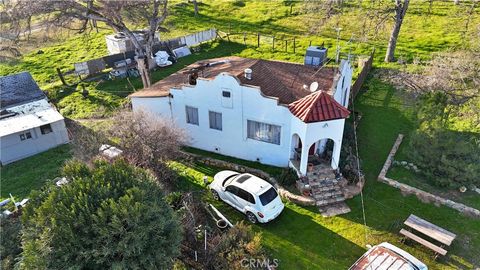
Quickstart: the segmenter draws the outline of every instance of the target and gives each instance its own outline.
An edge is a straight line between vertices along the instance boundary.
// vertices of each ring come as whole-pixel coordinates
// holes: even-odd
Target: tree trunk
[[[409,2],[411,0],[395,0],[395,21],[390,37],[385,58],[385,62],[391,62],[395,59],[394,55],[398,38],[403,21],[405,15],[408,8]]]
[[[199,12],[197,0],[192,0],[192,2],[194,6],[194,16],[198,16]]]
[[[145,55],[145,51],[144,47],[140,43],[135,36],[129,29],[125,28],[126,29],[122,29],[122,30],[129,38],[132,42],[135,48],[136,56],[137,66],[141,79],[142,79],[143,87],[146,88],[150,87],[151,85],[150,75],[148,67],[148,55]]]

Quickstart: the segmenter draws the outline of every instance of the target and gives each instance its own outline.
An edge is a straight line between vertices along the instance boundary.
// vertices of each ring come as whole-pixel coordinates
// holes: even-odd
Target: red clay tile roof
[[[326,91],[330,91],[334,79],[335,69],[330,67],[325,67],[320,70],[300,64],[276,61],[242,58],[233,56],[221,58],[199,61],[182,69],[166,78],[154,84],[149,88],[135,92],[129,97],[158,97],[167,96],[171,88],[176,88],[182,85],[188,85],[188,75],[184,73],[193,68],[215,62],[224,61],[224,63],[208,67],[199,72],[199,78],[212,79],[224,71],[238,78],[242,84],[258,86],[263,94],[267,96],[278,98],[280,103],[285,104],[289,104],[310,94],[311,92],[303,88],[303,84],[308,85],[315,81],[319,83],[319,89]],[[252,79],[248,80],[243,75],[245,68],[252,68]]]
[[[304,122],[308,123],[324,121],[345,118],[349,116],[350,112],[344,107],[335,100],[332,96],[325,92],[320,90],[313,93],[301,99],[289,104],[289,109],[293,115],[294,115]]]

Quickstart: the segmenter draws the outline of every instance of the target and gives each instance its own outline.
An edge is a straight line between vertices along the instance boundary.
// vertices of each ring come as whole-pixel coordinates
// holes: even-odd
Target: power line
[[[356,129],[356,117],[354,113],[353,118],[353,128],[355,143],[356,155],[357,171],[359,182],[361,178],[360,167],[358,145]],[[365,208],[364,204],[363,187],[360,191],[361,199],[362,212],[364,225],[365,239],[365,243],[368,244],[368,235],[366,219]],[[353,96],[351,94],[350,97],[352,105],[352,111],[355,113]],[[364,183],[364,187],[365,185],[367,183]]]

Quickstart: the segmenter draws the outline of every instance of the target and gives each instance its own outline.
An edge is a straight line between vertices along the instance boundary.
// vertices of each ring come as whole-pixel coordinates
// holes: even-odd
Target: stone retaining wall
[[[390,152],[378,177],[378,180],[391,186],[399,189],[405,194],[412,194],[424,202],[431,202],[438,206],[443,205],[449,207],[467,215],[476,217],[480,217],[480,210],[470,207],[460,203],[455,202],[451,200],[440,197],[411,186],[401,183],[393,179],[386,177],[387,172],[391,165],[394,157],[403,139],[403,134],[399,134],[395,143]]]
[[[294,203],[305,206],[311,206],[315,205],[315,200],[312,198],[300,195],[293,194],[279,185],[277,180],[269,174],[261,170],[252,168],[247,166],[240,165],[225,161],[186,152],[182,152],[183,156],[182,158],[188,161],[192,162],[192,161],[201,163],[207,165],[237,171],[242,173],[246,172],[259,177],[267,181],[277,188],[280,196]]]

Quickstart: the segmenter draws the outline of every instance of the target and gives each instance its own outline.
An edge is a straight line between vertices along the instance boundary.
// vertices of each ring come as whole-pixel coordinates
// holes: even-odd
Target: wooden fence
[[[243,43],[245,45],[250,45],[258,47],[270,47],[273,51],[277,50],[279,51],[284,50],[286,53],[290,48],[295,54],[297,46],[297,42],[296,37],[290,36],[280,35],[282,36],[268,35],[259,33],[243,32],[226,32],[218,30],[217,33],[219,37],[230,42],[234,41],[235,42]]]
[[[376,49],[374,49],[367,60],[363,63],[363,66],[361,71],[354,83],[351,89],[350,96],[350,104],[354,100],[356,96],[359,92],[368,75],[368,74],[372,67],[375,50]]]

